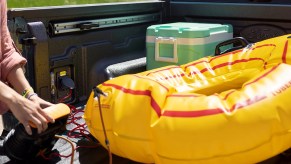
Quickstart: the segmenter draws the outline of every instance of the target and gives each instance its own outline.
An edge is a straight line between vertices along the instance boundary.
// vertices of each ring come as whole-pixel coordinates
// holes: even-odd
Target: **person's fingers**
[[[37,119],[33,117],[31,121],[36,127],[38,132],[39,135],[43,130],[43,127],[40,121]]]
[[[48,126],[47,124],[47,120],[40,114],[36,114],[35,116],[32,116],[30,121],[34,123],[38,131],[38,133],[40,133],[46,130]]]
[[[47,101],[44,101],[44,104],[46,107],[54,105],[54,104]]]
[[[44,108],[54,105],[54,104],[44,100],[37,96],[35,96],[30,99],[30,100],[40,105],[42,109],[43,108]]]
[[[53,118],[49,115],[43,110],[40,110],[39,112],[48,122],[53,123],[55,122],[54,118]]]
[[[45,112],[43,112],[45,111],[43,109],[46,108],[54,105],[56,104],[53,104],[47,101],[45,101],[42,99],[36,96],[35,99],[31,99],[32,101],[38,104],[39,104],[39,105],[42,109],[43,110],[38,110],[39,113],[44,117],[45,117],[47,122],[49,122],[54,123],[55,121],[52,117]]]
[[[41,108],[45,108],[53,105],[55,105],[51,103],[40,99],[41,100],[38,100],[39,105],[40,103]]]
[[[48,125],[45,119],[44,123],[43,121],[41,125],[42,125],[42,132],[46,130],[48,127]]]
[[[23,123],[23,125],[26,131],[29,135],[32,135],[32,131],[30,125],[27,123]]]

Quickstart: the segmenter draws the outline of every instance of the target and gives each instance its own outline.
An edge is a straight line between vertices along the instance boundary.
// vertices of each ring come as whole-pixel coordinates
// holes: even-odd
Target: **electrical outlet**
[[[64,67],[55,68],[51,73],[51,93],[53,102],[57,103],[60,102],[69,103],[75,100],[74,92],[75,86],[73,79],[72,72],[72,67],[68,66],[66,66]]]

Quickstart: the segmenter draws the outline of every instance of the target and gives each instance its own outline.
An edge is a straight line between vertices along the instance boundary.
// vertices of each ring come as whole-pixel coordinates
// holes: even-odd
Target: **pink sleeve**
[[[1,71],[0,78],[1,76],[1,81],[6,81],[8,75],[12,68],[19,64],[23,65],[26,63],[26,59],[24,58],[18,53],[13,45],[12,40],[10,34],[8,30],[7,23],[7,13],[6,0],[1,0],[0,4],[1,6],[1,61]]]

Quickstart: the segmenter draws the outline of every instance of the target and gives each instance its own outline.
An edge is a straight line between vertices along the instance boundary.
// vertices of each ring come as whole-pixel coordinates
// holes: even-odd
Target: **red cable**
[[[85,113],[84,112],[83,110],[76,110],[78,109],[74,106],[70,104],[65,104],[68,105],[70,108],[70,114],[68,118],[67,124],[71,124],[76,126],[68,132],[67,136],[70,138],[74,138],[85,137],[87,140],[92,141],[90,137],[89,136],[90,132],[86,129],[86,123],[81,123],[83,124],[76,122],[82,118],[81,116],[77,116],[77,114],[81,113]],[[71,163],[73,162],[74,152],[79,148],[95,148],[99,146],[100,144],[93,146],[77,146],[74,148],[73,142],[68,139],[61,136],[58,136],[58,138],[62,138],[64,139],[71,144],[72,148],[72,150],[71,154],[67,155],[62,155],[58,153],[53,153],[49,154],[49,158],[44,155],[44,151],[41,151],[40,154],[44,159],[48,160],[52,158],[53,156],[57,156],[67,158],[71,156]],[[112,164],[112,155],[107,136],[105,130],[104,123],[102,115],[100,100],[98,97],[99,110],[100,112],[101,121],[104,132],[106,145],[107,147],[109,158],[109,163]],[[72,90],[69,90],[69,93],[58,101],[59,103],[63,103],[64,101],[72,96]],[[78,134],[72,134],[76,131],[80,131],[79,132]]]
[[[67,132],[69,133],[66,135],[70,138],[74,138],[85,137],[87,140],[92,141],[92,140],[89,136],[90,132],[86,129],[86,123],[81,123],[83,124],[76,122],[81,119],[83,118],[81,116],[77,116],[75,115],[85,112],[82,110],[78,110],[75,106],[70,104],[65,104],[69,106],[71,111],[69,116],[68,119],[67,124],[71,124],[77,126]],[[49,160],[56,156],[67,158],[73,155],[74,151],[75,151],[79,148],[96,148],[101,145],[98,143],[97,145],[91,146],[77,146],[71,150],[73,151],[68,155],[62,155],[58,153],[53,152],[52,154],[51,152],[47,158],[44,154],[45,151],[41,151],[40,154],[40,156],[46,160]],[[70,90],[68,94],[59,100],[58,103],[62,103],[72,95],[72,90]],[[72,134],[76,131],[79,131],[79,134]],[[82,115],[84,114],[80,114]]]

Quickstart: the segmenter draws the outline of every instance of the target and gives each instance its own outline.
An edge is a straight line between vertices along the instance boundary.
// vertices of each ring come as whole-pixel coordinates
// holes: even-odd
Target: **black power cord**
[[[103,132],[104,132],[105,142],[108,152],[109,158],[109,164],[112,164],[112,155],[110,147],[110,145],[106,132],[105,125],[103,117],[101,103],[100,99],[100,95],[107,96],[104,92],[97,87],[93,87],[94,99],[98,99],[98,103],[100,116]]]

